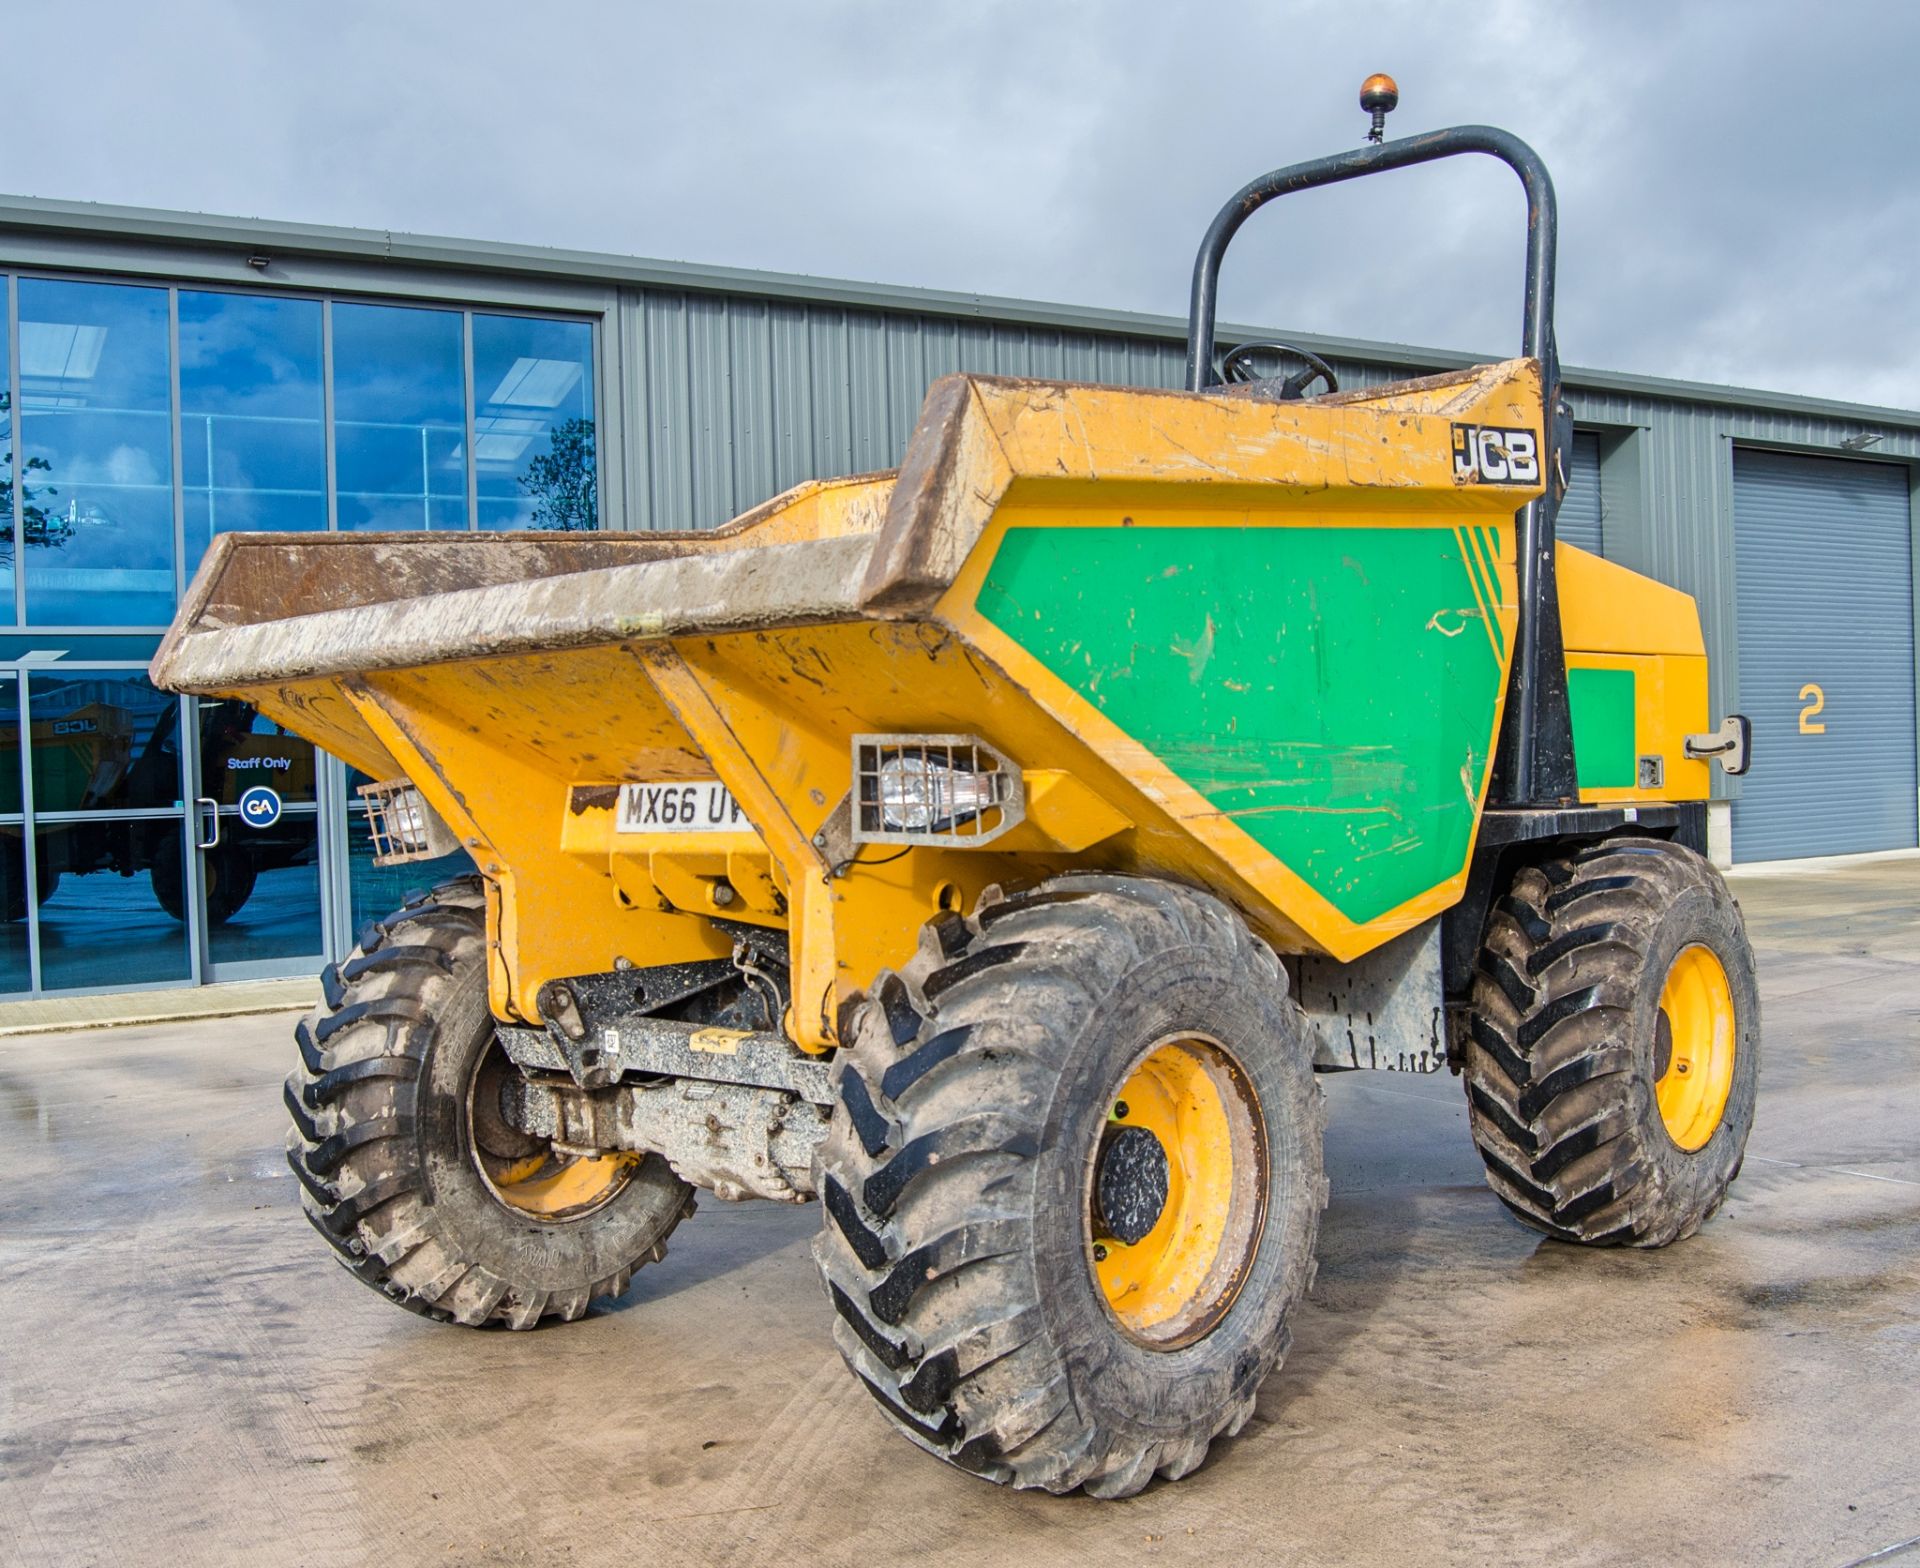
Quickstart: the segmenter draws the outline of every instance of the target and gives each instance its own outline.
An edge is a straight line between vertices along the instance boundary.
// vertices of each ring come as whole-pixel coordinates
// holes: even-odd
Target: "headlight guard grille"
[[[853,736],[852,838],[855,843],[972,847],[991,842],[1025,819],[1025,799],[1021,772],[1004,753],[975,736],[951,734],[907,735],[865,735]]]

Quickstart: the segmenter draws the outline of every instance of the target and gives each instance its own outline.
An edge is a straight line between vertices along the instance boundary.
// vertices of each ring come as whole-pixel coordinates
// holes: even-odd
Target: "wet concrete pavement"
[[[1083,1563],[1849,1563],[1920,1533],[1920,859],[1735,881],[1761,953],[1766,1055],[1757,1128],[1729,1205],[1697,1238],[1661,1254],[1593,1253],[1545,1242],[1508,1219],[1481,1181],[1456,1081],[1354,1074],[1330,1080],[1332,1202],[1322,1230],[1320,1282],[1253,1423],[1193,1477],[1119,1504],[1005,1493],[939,1465],[896,1439],[838,1361],[807,1247],[818,1212],[710,1200],[624,1300],[579,1324],[520,1336],[433,1326],[384,1304],[334,1265],[301,1219],[280,1150],[279,1081],[292,1056],[285,1015],[0,1040],[0,1560],[9,1563]]]

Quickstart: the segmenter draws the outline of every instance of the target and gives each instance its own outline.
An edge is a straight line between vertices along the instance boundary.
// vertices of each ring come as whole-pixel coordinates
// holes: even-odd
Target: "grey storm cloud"
[[[1562,210],[1560,342],[1569,362],[1911,407],[1920,403],[1912,259],[1920,248],[1920,198],[1905,76],[1920,58],[1920,8],[1894,0],[1548,3],[1114,3],[982,0],[944,9],[872,2],[506,5],[487,0],[304,6],[184,0],[174,4],[28,4],[10,8],[3,29],[24,95],[0,144],[0,188],[24,194],[514,241],[1180,314],[1196,239],[1221,199],[1261,170],[1356,144],[1365,130],[1355,91],[1370,70],[1391,70],[1403,87],[1392,135],[1471,120],[1505,125],[1538,147],[1555,174]],[[1509,172],[1475,160],[1309,195],[1259,215],[1230,257],[1222,300],[1226,319],[1496,355],[1517,342],[1522,204]]]

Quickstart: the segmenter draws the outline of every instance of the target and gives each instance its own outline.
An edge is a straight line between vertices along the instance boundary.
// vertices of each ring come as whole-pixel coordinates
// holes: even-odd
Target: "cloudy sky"
[[[704,4],[356,0],[297,6],[247,0],[14,0],[4,26],[18,92],[0,148],[0,191],[514,241],[1180,314],[1197,236],[1224,196],[1261,170],[1356,144],[1366,129],[1354,93],[1369,70],[1391,70],[1403,88],[1394,135],[1470,120],[1504,125],[1534,143],[1553,170],[1562,206],[1560,342],[1569,362],[1920,408],[1920,171],[1909,75],[1920,62],[1920,7],[1900,0],[1615,0],[1466,4],[1451,0],[973,1],[941,9],[870,0],[705,0]],[[1235,245],[1222,294],[1226,319],[1497,354],[1517,343],[1522,201],[1510,173],[1473,159],[1296,199],[1262,214]]]

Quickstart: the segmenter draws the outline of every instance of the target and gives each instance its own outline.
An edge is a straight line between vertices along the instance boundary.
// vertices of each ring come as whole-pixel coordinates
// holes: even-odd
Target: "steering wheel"
[[[1279,400],[1287,401],[1304,399],[1306,387],[1318,379],[1325,381],[1328,394],[1339,391],[1337,376],[1328,362],[1313,352],[1294,345],[1276,341],[1254,341],[1237,345],[1224,356],[1220,365],[1222,379],[1229,383],[1244,384],[1274,378],[1262,377],[1250,362],[1257,353],[1277,353],[1301,361],[1305,368],[1285,378],[1281,383],[1278,393]]]

